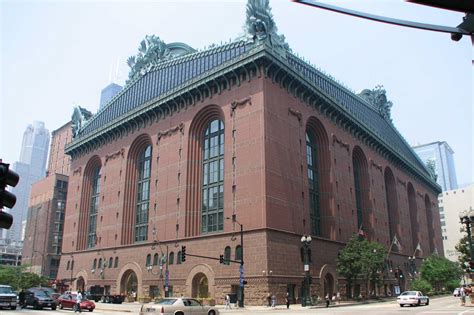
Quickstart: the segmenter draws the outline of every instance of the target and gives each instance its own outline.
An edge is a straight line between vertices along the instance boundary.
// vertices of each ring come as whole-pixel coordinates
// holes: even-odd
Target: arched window
[[[153,262],[153,266],[157,266],[158,264],[159,255],[156,253],[154,255]]]
[[[202,164],[203,170],[202,195],[202,214],[201,218],[202,228],[202,233],[207,233],[221,231],[223,230],[224,184],[224,123],[220,120],[212,120],[207,126],[204,132],[204,136],[202,145],[203,151],[203,160]]]
[[[114,266],[114,268],[118,268],[118,265],[119,261],[118,257],[115,257]]]
[[[97,268],[100,269],[104,268],[103,267],[102,262],[102,258],[100,258],[98,262]]]
[[[113,258],[111,257],[110,256],[109,261],[108,268],[112,268],[113,266]]]
[[[140,154],[138,160],[138,165],[137,198],[135,218],[135,242],[147,241],[148,236],[148,213],[149,207],[150,185],[151,163],[152,150],[149,144]]]
[[[309,130],[306,134],[306,151],[308,179],[309,190],[310,212],[310,216],[311,230],[313,235],[321,235],[321,222],[320,199],[320,184],[319,178],[320,176],[318,166],[318,152],[315,140],[314,134]]]
[[[181,264],[182,262],[182,252],[180,251],[178,251],[177,256],[177,264]]]
[[[151,254],[148,254],[146,257],[146,266],[150,266],[151,264]]]
[[[66,270],[69,270],[70,268],[70,261],[67,262]]]
[[[97,224],[97,215],[99,203],[100,188],[101,168],[96,166],[92,173],[92,187],[89,210],[88,231],[88,240],[87,244],[88,248],[94,248],[97,242],[96,228]]]
[[[224,264],[228,265],[230,264],[231,254],[231,249],[228,245],[226,248],[225,246],[224,253]]]
[[[426,215],[428,230],[428,236],[430,249],[430,253],[436,253],[437,249],[435,243],[435,233],[433,225],[433,216],[430,198],[429,197],[428,195],[425,195],[425,205]]]
[[[372,228],[370,221],[371,207],[370,203],[369,190],[370,185],[367,161],[363,152],[360,147],[356,146],[353,151],[352,156],[353,171],[354,181],[354,188],[355,195],[357,215],[357,227],[360,233],[362,231],[368,235]]]
[[[241,246],[239,245],[237,245],[235,249],[235,260],[240,261],[242,259],[242,255]]]
[[[394,176],[392,172],[389,168],[386,168],[384,174],[384,179],[386,195],[387,211],[388,211],[389,229],[390,241],[393,242],[395,235],[400,242],[400,236],[401,236],[398,232],[399,225],[398,198],[396,188],[396,184]],[[393,246],[393,250],[398,250],[397,246]]]
[[[97,259],[94,259],[93,262],[92,266],[92,270],[95,270],[97,267]]]
[[[74,270],[74,260],[72,260],[70,269],[73,270]]]
[[[172,251],[169,255],[169,260],[168,264],[170,265],[174,264],[174,254]]]
[[[415,254],[420,254],[416,252],[419,242],[419,231],[420,231],[418,219],[418,209],[416,199],[416,195],[415,190],[412,184],[412,183],[409,182],[407,186],[408,201],[411,227],[413,252],[415,252]]]

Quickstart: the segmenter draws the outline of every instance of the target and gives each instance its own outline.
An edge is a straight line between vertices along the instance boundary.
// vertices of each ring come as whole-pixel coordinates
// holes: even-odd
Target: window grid
[[[202,198],[202,233],[207,233],[221,231],[223,230],[223,205],[224,188],[223,184],[224,178],[224,123],[220,120],[213,120],[208,125],[204,133],[203,146],[203,175]]]
[[[88,248],[93,248],[96,244],[96,233],[97,217],[99,201],[100,189],[101,168],[97,167],[93,172],[92,185],[92,191],[90,207],[89,211],[88,232],[88,242],[87,244]]]
[[[308,176],[309,193],[310,209],[310,216],[311,228],[312,234],[317,236],[321,235],[321,231],[320,202],[320,196],[319,177],[317,165],[317,150],[313,135],[309,133],[306,133],[306,148]]]
[[[135,222],[135,242],[147,241],[148,231],[148,215],[149,205],[150,185],[151,163],[151,147],[149,144],[142,153],[139,158],[138,163],[138,182],[136,211]]]

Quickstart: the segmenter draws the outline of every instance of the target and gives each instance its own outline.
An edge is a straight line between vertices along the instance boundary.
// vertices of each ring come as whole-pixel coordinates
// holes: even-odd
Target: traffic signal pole
[[[3,207],[13,208],[16,202],[16,196],[5,189],[9,186],[15,187],[18,183],[19,179],[19,175],[13,171],[9,169],[9,164],[3,163],[0,158],[0,229],[9,229],[13,222],[13,218],[11,214],[2,211]]]

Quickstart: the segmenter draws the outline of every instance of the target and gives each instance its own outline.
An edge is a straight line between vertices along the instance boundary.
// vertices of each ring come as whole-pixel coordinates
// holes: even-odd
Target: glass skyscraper
[[[434,162],[437,179],[437,183],[441,186],[443,191],[453,190],[458,188],[455,169],[453,156],[454,152],[446,142],[439,142],[439,141],[422,145],[414,146],[413,149],[418,155],[422,161],[426,164],[430,161]]]

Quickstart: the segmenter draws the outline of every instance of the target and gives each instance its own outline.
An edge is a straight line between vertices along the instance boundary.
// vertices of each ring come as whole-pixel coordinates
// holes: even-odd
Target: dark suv
[[[25,307],[32,306],[36,309],[41,309],[44,307],[51,308],[52,310],[56,310],[57,306],[56,302],[53,299],[46,291],[38,289],[33,288],[26,290],[25,299]]]

